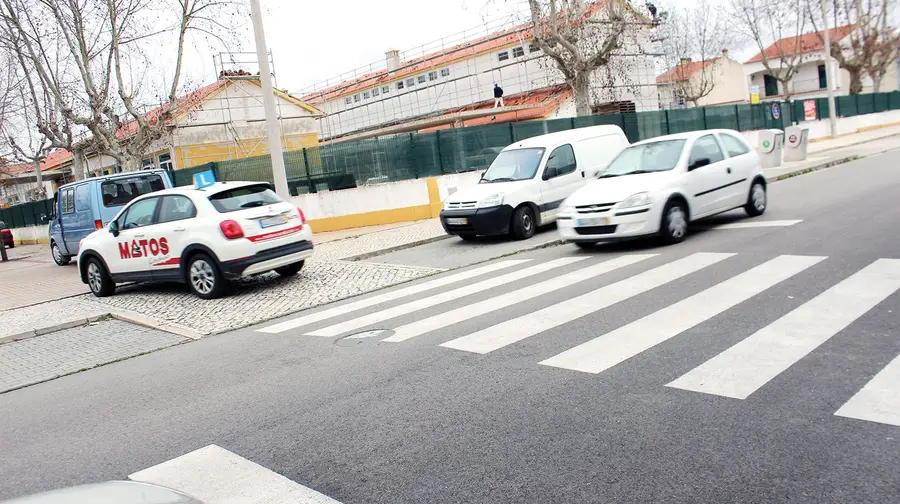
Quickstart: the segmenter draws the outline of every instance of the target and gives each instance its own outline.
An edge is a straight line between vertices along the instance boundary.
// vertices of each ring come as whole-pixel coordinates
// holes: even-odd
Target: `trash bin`
[[[782,155],[784,139],[784,131],[777,129],[767,129],[759,132],[758,138],[759,144],[758,150],[760,155],[761,164],[763,168],[773,168],[781,166],[782,162]]]
[[[785,147],[783,156],[783,160],[786,162],[806,160],[809,140],[809,129],[796,126],[786,127],[784,132],[785,140]]]

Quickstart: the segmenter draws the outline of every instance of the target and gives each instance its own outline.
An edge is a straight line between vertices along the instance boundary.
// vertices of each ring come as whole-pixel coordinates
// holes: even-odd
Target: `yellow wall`
[[[175,147],[176,169],[189,168],[212,162],[240,159],[248,157],[264,155],[269,153],[267,139],[252,139],[235,142],[183,145]],[[293,151],[312,146],[318,145],[318,137],[316,132],[282,137],[282,146],[285,151]]]

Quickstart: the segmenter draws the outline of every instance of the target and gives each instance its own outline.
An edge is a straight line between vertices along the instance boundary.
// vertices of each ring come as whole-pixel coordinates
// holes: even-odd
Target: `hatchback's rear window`
[[[162,178],[158,175],[137,175],[133,177],[119,178],[102,182],[101,187],[102,200],[105,207],[113,207],[125,205],[138,196],[165,189]]]
[[[227,190],[210,196],[210,200],[214,207],[221,213],[231,212],[251,208],[275,204],[282,202],[275,192],[270,189],[265,185],[253,185]]]

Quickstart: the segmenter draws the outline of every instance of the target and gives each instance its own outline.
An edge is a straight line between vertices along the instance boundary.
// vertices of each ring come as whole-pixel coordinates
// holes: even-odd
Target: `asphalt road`
[[[72,483],[119,478],[213,443],[345,503],[447,502],[897,503],[900,497],[900,380],[894,380],[900,364],[900,302],[898,262],[877,260],[900,258],[900,152],[894,152],[772,184],[769,211],[760,220],[802,220],[792,226],[722,229],[715,224],[750,221],[736,212],[709,222],[680,245],[665,248],[646,241],[602,247],[588,253],[567,245],[528,252],[475,266],[479,268],[510,260],[529,260],[422,292],[400,291],[474,269],[467,268],[288,317],[275,324],[321,313],[322,320],[277,333],[258,332],[272,324],[212,337],[0,396],[0,499]],[[375,328],[391,330],[377,337],[356,340],[307,334]],[[431,329],[400,343],[378,341],[393,334],[415,334],[429,319]],[[361,308],[372,297],[391,298],[398,291],[406,296]],[[514,294],[521,299],[505,307],[497,301]]]

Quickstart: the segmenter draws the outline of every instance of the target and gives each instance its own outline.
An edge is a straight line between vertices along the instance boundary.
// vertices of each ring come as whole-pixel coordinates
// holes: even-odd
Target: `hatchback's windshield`
[[[541,148],[526,148],[503,151],[496,157],[484,174],[481,183],[504,182],[532,179],[536,173],[545,149]]]
[[[665,140],[630,146],[622,151],[598,178],[605,178],[640,173],[646,173],[672,170],[676,165],[681,155],[686,140]]]
[[[114,207],[124,205],[141,195],[165,189],[162,178],[158,175],[141,175],[125,178],[118,178],[102,182],[101,186],[102,200],[105,207]]]
[[[277,194],[264,185],[255,185],[242,187],[224,191],[211,196],[210,201],[217,210],[222,213],[263,206],[279,203],[282,201]]]

